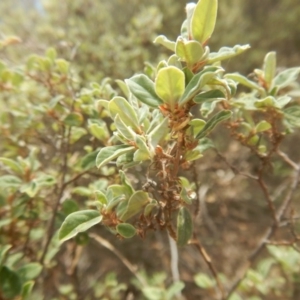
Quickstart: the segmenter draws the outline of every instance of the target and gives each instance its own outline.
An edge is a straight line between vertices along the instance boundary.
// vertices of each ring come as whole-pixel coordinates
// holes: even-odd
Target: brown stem
[[[248,270],[252,265],[257,256],[261,253],[266,243],[266,241],[270,239],[273,235],[278,227],[274,224],[267,228],[259,243],[258,243],[256,247],[249,256],[243,268],[238,272],[238,276],[234,281],[227,294],[225,299],[229,299],[232,294],[236,289],[245,277]],[[281,206],[277,211],[276,215],[276,219],[277,219],[279,223],[282,219],[287,209],[291,202],[299,181],[300,173],[300,164],[295,171],[294,177],[291,184],[288,192]]]
[[[225,292],[222,284],[219,278],[216,270],[209,255],[207,253],[205,249],[201,244],[200,241],[195,238],[196,237],[195,233],[194,236],[193,240],[190,241],[190,244],[194,245],[195,247],[203,258],[211,272],[217,284],[219,292],[220,292],[222,300],[225,299]]]
[[[137,272],[137,267],[132,264],[131,263],[127,258],[123,256],[123,254],[116,249],[110,242],[98,235],[93,233],[91,233],[90,236],[91,237],[101,245],[109,250],[117,256],[128,269],[132,274],[136,277],[143,287],[147,286],[147,284],[143,277]]]
[[[263,192],[268,205],[271,212],[272,217],[274,222],[274,224],[278,225],[278,221],[276,217],[276,210],[273,203],[266,185],[264,181],[263,181],[261,176],[258,177],[257,181],[261,188]]]

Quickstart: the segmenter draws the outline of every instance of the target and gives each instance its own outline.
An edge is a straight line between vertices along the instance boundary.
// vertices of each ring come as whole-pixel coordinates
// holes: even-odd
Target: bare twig
[[[277,148],[276,152],[284,161],[297,171],[299,168],[299,167],[295,162],[291,160],[287,154],[278,149]]]
[[[226,164],[234,173],[234,174],[243,176],[253,180],[258,180],[258,177],[251,174],[240,171],[239,169],[228,162],[227,158],[220,153],[217,149],[214,149],[217,154]]]
[[[168,238],[170,247],[171,259],[171,269],[173,280],[173,282],[180,281],[180,276],[178,266],[178,249],[175,241],[168,233]]]
[[[258,176],[260,177],[257,180],[257,181],[261,188],[263,192],[268,205],[271,212],[272,217],[274,221],[274,224],[278,225],[278,221],[276,215],[276,210],[272,200],[270,194],[264,181],[263,182],[262,176]]]
[[[189,242],[190,244],[194,245],[200,254],[203,258],[211,272],[217,284],[219,292],[220,292],[222,300],[225,299],[225,292],[222,284],[220,280],[216,270],[209,255],[207,253],[205,249],[201,244],[200,241],[195,238],[195,233],[194,235],[194,239]]]
[[[90,233],[90,237],[91,237],[100,244],[104,247],[106,248],[116,255],[128,269],[137,279],[140,282],[143,287],[147,286],[147,284],[143,277],[138,273],[137,267],[132,264],[127,258],[123,256],[123,254],[114,247],[110,242],[96,234],[92,233]]]
[[[277,228],[276,224],[272,224],[271,226],[267,228],[263,236],[260,241],[252,252],[249,256],[246,263],[238,274],[237,277],[234,281],[227,294],[225,299],[229,299],[232,294],[244,278],[248,270],[251,266],[256,258],[260,253],[263,249],[267,241],[272,237],[275,232]],[[299,166],[295,171],[294,177],[291,184],[288,192],[281,206],[277,211],[276,215],[276,219],[280,222],[292,200],[294,194],[297,188],[299,180],[300,172]]]

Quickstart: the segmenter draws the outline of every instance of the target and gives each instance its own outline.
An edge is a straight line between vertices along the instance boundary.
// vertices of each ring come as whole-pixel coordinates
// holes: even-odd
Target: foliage
[[[15,65],[4,60],[0,65],[0,150],[0,216],[0,298],[8,299],[38,297],[46,294],[48,299],[84,299],[103,299],[120,299],[126,295],[138,296],[142,299],[179,299],[189,295],[184,283],[175,278],[173,283],[167,280],[167,274],[146,275],[138,271],[123,255],[120,250],[96,235],[103,227],[125,243],[136,236],[151,238],[155,232],[166,232],[179,246],[179,252],[184,251],[183,245],[191,244],[203,258],[212,276],[202,273],[195,275],[195,284],[204,292],[204,297],[228,299],[271,297],[296,297],[299,270],[298,235],[294,215],[287,216],[287,211],[297,190],[300,165],[281,150],[285,145],[286,138],[299,128],[298,78],[300,67],[278,70],[275,52],[270,52],[265,56],[262,68],[254,70],[252,79],[237,73],[228,73],[222,66],[223,62],[240,55],[245,61],[249,44],[224,47],[213,53],[210,42],[216,24],[218,0],[202,0],[195,4],[189,3],[186,7],[186,19],[176,40],[160,35],[153,41],[170,53],[156,64],[147,63],[145,72],[114,83],[102,75],[125,78],[129,74],[141,69],[144,61],[150,58],[150,53],[140,50],[141,45],[148,43],[161,24],[161,14],[153,7],[140,11],[114,42],[109,34],[103,37],[105,48],[98,44],[99,32],[90,32],[87,24],[80,19],[87,14],[80,1],[66,1],[61,8],[63,14],[48,14],[40,32],[50,44],[64,40],[69,32],[74,40],[67,46],[75,51],[70,60],[60,57],[65,55],[63,49],[48,48],[44,54],[31,54],[24,64]],[[267,206],[265,213],[268,222],[263,240],[257,243],[240,277],[233,281],[228,274],[219,276],[199,237],[198,218],[201,185],[197,176],[204,164],[212,164],[209,158],[210,153],[216,153],[232,172],[256,183],[260,190],[259,204]],[[102,281],[93,278],[90,284],[82,284],[78,270],[87,245],[91,245],[90,239],[97,241],[117,256],[135,278],[132,282],[135,292],[130,292],[129,282],[119,285],[114,273],[101,277]],[[222,151],[233,144],[248,151],[248,157],[256,161],[251,168],[238,167],[228,161]],[[271,193],[270,176],[275,182],[284,181],[285,195],[275,202]],[[3,54],[22,42],[16,36],[5,36],[1,42]],[[114,21],[108,14],[102,13],[103,35],[114,30]],[[86,52],[77,50],[76,44],[89,35],[95,45]],[[267,246],[271,257],[264,258],[254,268],[254,262],[268,241],[278,246]],[[281,228],[290,225],[291,237],[288,241],[275,240],[275,232],[285,237]],[[98,6],[94,0],[86,3],[96,9],[87,21],[99,23]],[[115,6],[129,10],[128,2],[105,2],[107,12]],[[48,16],[63,27],[53,29],[46,26]],[[102,69],[96,77],[91,74],[99,61],[103,61]],[[48,11],[57,9],[55,1],[44,4]],[[64,18],[69,9],[76,13],[74,19]],[[51,277],[53,281],[50,288],[41,283]],[[220,139],[225,131],[228,138],[221,144]],[[100,47],[105,55],[95,55]],[[137,66],[127,66],[138,58]],[[295,247],[282,251],[282,245]],[[98,82],[85,83],[92,77]],[[284,289],[291,284],[294,290]],[[126,40],[120,35],[129,34]]]

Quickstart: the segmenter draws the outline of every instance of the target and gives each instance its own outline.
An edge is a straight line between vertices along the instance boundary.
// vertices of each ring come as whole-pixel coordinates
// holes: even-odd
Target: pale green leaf
[[[22,175],[24,173],[22,168],[20,164],[16,161],[15,160],[3,157],[0,157],[0,162],[8,167],[14,172],[20,175]]]
[[[231,111],[227,110],[222,110],[216,114],[210,119],[207,122],[203,128],[198,134],[196,137],[198,139],[202,138],[209,134],[214,127],[219,123],[222,121],[227,119],[231,117],[232,113]]]
[[[205,69],[195,75],[194,76],[189,82],[185,89],[185,90],[179,101],[179,105],[182,105],[188,102],[194,98],[209,81],[219,73],[223,71],[223,69],[218,67],[206,67]]]
[[[157,75],[155,83],[155,89],[156,93],[163,101],[165,103],[173,110],[178,101],[182,95],[184,91],[185,87],[185,77],[183,72],[179,69],[175,67],[171,66],[164,68],[160,69]]]
[[[191,67],[200,60],[204,52],[204,50],[202,46],[199,42],[195,41],[186,41],[179,37],[176,43],[176,54],[182,61],[186,62],[188,67],[190,68]]]
[[[296,67],[292,68],[289,68],[281,72],[274,78],[272,87],[277,86],[279,90],[290,85],[294,82],[295,82],[300,72],[300,67]]]
[[[80,113],[76,112],[72,113],[71,113],[66,116],[63,121],[65,125],[72,126],[80,126],[83,122],[83,117]]]
[[[215,280],[212,279],[207,275],[203,273],[198,273],[198,274],[194,276],[194,280],[197,286],[198,286],[204,289],[210,289],[214,287],[215,287],[216,283]]]
[[[155,44],[159,44],[162,45],[168,49],[174,52],[175,50],[175,42],[169,40],[166,36],[162,35],[157,36],[153,43]]]
[[[36,262],[31,262],[33,263],[29,263],[23,266],[18,269],[18,275],[25,281],[31,280],[36,278],[41,272],[43,268],[43,267],[40,263]]]
[[[254,89],[259,91],[263,90],[262,89],[258,84],[254,82],[249,80],[249,79],[244,76],[237,73],[234,73],[230,74],[226,74],[224,77],[227,79],[231,79],[245,86],[251,88],[249,89]]]
[[[85,210],[81,211],[75,212],[67,216],[59,230],[58,236],[60,241],[63,242],[70,239],[74,237],[80,232],[84,232],[86,231],[93,226],[101,222],[102,218],[102,217],[98,211],[94,210]]]
[[[119,133],[126,139],[130,141],[131,141],[135,140],[136,136],[136,133],[129,127],[123,122],[119,115],[120,114],[117,114],[114,120],[114,124],[116,127]]]
[[[119,234],[123,237],[125,238],[129,238],[133,237],[136,233],[136,231],[135,227],[130,224],[126,223],[121,223],[117,225],[116,229]]]
[[[181,207],[179,210],[177,218],[177,242],[178,246],[184,246],[190,240],[192,236],[193,230],[192,218],[189,212],[186,207]]]
[[[192,37],[196,40],[203,44],[210,38],[214,30],[216,21],[218,5],[218,0],[199,0],[193,12],[191,23],[191,29]]]
[[[135,215],[140,212],[143,208],[149,201],[148,195],[146,192],[140,191],[136,191],[130,198],[125,212],[124,213],[120,218],[123,221],[125,221]]]
[[[35,283],[32,279],[31,281],[29,281],[23,284],[21,295],[22,296],[22,300],[30,299],[28,298],[31,294],[32,290]]]
[[[202,103],[208,100],[213,100],[211,99],[218,100],[225,100],[226,98],[225,94],[220,90],[216,89],[217,90],[212,90],[203,92],[199,94],[194,98],[194,102],[197,103]]]
[[[13,175],[4,175],[0,177],[0,187],[1,189],[6,188],[11,188],[9,187],[18,188],[22,184],[22,180],[19,178]]]
[[[236,56],[244,52],[250,48],[250,45],[246,44],[248,45],[235,45],[233,48],[229,47],[224,47],[220,48],[218,52],[213,52],[208,55],[208,59],[207,63],[210,64],[228,59]]]
[[[118,145],[114,146],[111,146],[102,148],[99,152],[96,158],[96,166],[99,168],[103,166],[109,162],[123,154],[131,152],[135,149],[133,146],[123,145]]]
[[[264,120],[263,120],[257,124],[255,128],[256,132],[259,133],[257,132],[262,132],[270,129],[271,128],[271,124],[268,122]]]
[[[140,132],[140,130],[138,120],[136,113],[133,108],[128,102],[125,98],[116,96],[118,97],[115,97],[110,101],[108,106],[111,117],[114,119],[118,113],[119,116],[126,125],[131,127],[135,132]]]
[[[136,75],[126,80],[125,81],[132,94],[140,101],[152,107],[157,107],[163,103],[158,97],[156,94],[155,89],[154,82],[145,75],[143,74],[139,74],[141,75]]]
[[[264,75],[264,79],[269,87],[271,86],[274,76],[275,78],[276,68],[276,52],[270,52],[265,56],[263,69]]]

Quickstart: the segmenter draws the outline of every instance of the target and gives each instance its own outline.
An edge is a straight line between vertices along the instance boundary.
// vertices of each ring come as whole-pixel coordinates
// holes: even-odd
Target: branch
[[[147,286],[147,284],[143,277],[137,272],[137,267],[132,264],[127,258],[123,256],[123,254],[114,247],[110,242],[96,234],[92,233],[88,234],[96,241],[101,245],[109,250],[117,256],[128,269],[137,279],[140,282],[143,287]]]
[[[260,241],[256,247],[248,257],[247,261],[230,288],[227,294],[225,299],[229,299],[232,294],[244,278],[248,270],[252,265],[255,259],[260,253],[263,249],[266,243],[273,235],[278,227],[273,223],[266,231]],[[299,181],[300,171],[300,165],[296,165],[299,166],[295,171],[294,177],[293,179],[288,192],[281,206],[277,211],[276,218],[280,223],[286,211],[292,200],[292,198],[296,190]]]
[[[222,284],[219,278],[216,270],[209,255],[207,253],[205,249],[201,244],[200,241],[195,238],[195,233],[194,235],[194,239],[189,242],[190,244],[194,245],[200,254],[203,258],[211,272],[217,284],[219,291],[221,295],[221,300],[225,299],[225,292]]]
[[[176,243],[174,239],[168,234],[169,243],[170,247],[171,261],[171,269],[173,280],[173,282],[180,281],[180,276],[178,266],[178,251]]]

